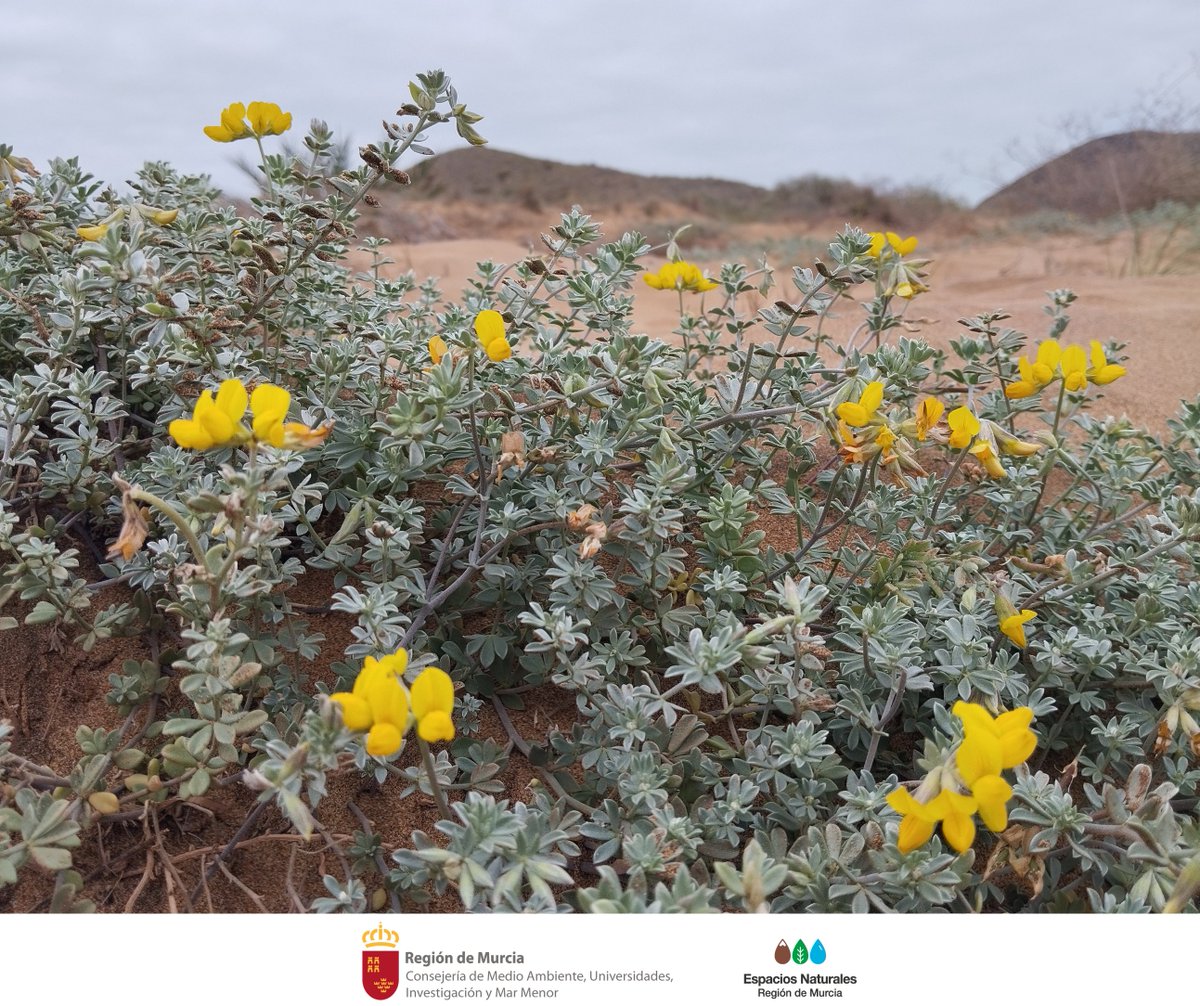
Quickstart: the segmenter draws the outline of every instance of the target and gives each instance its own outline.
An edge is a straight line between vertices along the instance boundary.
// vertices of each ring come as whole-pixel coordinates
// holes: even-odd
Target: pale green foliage
[[[899,420],[932,388],[963,388],[977,414],[1034,436],[1055,418],[1037,398],[1010,403],[999,388],[1028,340],[995,314],[969,320],[949,355],[899,333],[895,298],[878,284],[862,329],[872,350],[832,344],[821,325],[846,292],[878,281],[864,232],[847,226],[815,263],[779,286],[768,266],[725,265],[711,294],[685,301],[677,335],[631,332],[632,295],[651,246],[639,233],[609,239],[582,209],[566,211],[525,262],[485,264],[457,299],[410,274],[385,278],[384,242],[368,238],[353,269],[355,205],[379,183],[406,180],[394,161],[449,117],[474,142],[474,121],[440,74],[422,76],[404,126],[362,151],[363,167],[338,173],[330,131],[314,123],[310,164],[267,158],[273,193],[241,216],[200,179],[151,163],[136,179],[136,202],[181,211],[169,228],[130,214],[97,242],[79,242],[73,228],[100,219],[124,200],[66,160],[6,191],[0,219],[0,627],[49,626],[60,643],[88,648],[111,636],[145,636],[151,655],[111,675],[109,701],[132,718],[125,731],[80,730],[81,761],[66,781],[21,756],[0,724],[0,886],[30,864],[58,873],[55,908],[68,908],[83,886],[70,855],[97,825],[88,797],[115,793],[125,813],[165,799],[195,799],[216,783],[251,787],[311,835],[334,769],[400,776],[400,800],[432,789],[423,764],[372,759],[304,673],[325,642],[293,595],[306,569],[331,572],[330,609],[354,618],[353,639],[334,668],[345,687],[365,656],[409,648],[411,673],[434,660],[459,682],[456,741],[435,751],[434,772],[453,803],[442,837],[359,834],[345,851],[353,876],[327,878],[315,911],[366,910],[369,874],[400,907],[450,889],[471,910],[708,911],[1146,910],[1162,907],[1197,847],[1196,768],[1183,718],[1199,684],[1200,401],[1188,404],[1163,440],[1120,420],[1090,418],[1096,390],[1068,398],[1057,447],[1007,462],[1007,480],[944,479],[951,454],[931,441],[921,455],[933,475],[897,478],[877,461],[844,466],[833,445],[830,407],[879,379]],[[1036,710],[1039,749],[1015,781],[1013,850],[1025,870],[1010,884],[934,840],[904,857],[886,793],[940,761],[958,732],[948,709],[957,698]],[[290,388],[293,420],[335,424],[324,446],[303,452],[182,451],[165,433],[205,389],[228,377]],[[79,551],[114,540],[121,524],[118,475],[172,506],[184,526],[155,509],[143,548],[93,573]],[[571,693],[576,722],[543,738],[523,738],[506,713],[557,689]],[[471,321],[488,306],[504,313],[513,358],[493,365],[480,354]],[[1024,652],[998,634],[993,592],[1038,609]],[[520,758],[536,771],[534,796],[504,792],[505,768]],[[494,705],[512,744],[478,737],[482,706]],[[1054,292],[1050,333],[1064,332],[1073,294]],[[767,514],[796,534],[786,548],[756,527]],[[120,581],[130,599],[99,608],[96,587]],[[439,335],[449,357],[432,367],[425,344]],[[1043,490],[1051,467],[1066,470],[1065,489]],[[755,289],[771,304],[756,315],[745,307]],[[1174,724],[1153,760],[1159,722]]]

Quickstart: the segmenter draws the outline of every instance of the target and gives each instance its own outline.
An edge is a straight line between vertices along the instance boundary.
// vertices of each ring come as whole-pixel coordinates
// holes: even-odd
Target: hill
[[[409,170],[414,184],[399,199],[382,193],[376,229],[399,241],[410,243],[487,235],[522,240],[546,226],[548,216],[577,204],[607,223],[609,232],[632,228],[661,237],[665,231],[690,223],[689,245],[723,246],[752,232],[760,238],[765,232],[829,231],[851,221],[871,229],[923,229],[946,214],[962,214],[959,205],[929,190],[888,191],[840,179],[809,175],[770,188],[710,177],[647,176],[594,165],[569,164],[487,148],[458,149],[418,162]]]
[[[415,197],[436,200],[496,200],[540,207],[569,207],[572,203],[608,207],[650,200],[673,202],[707,216],[739,215],[760,204],[768,190],[744,183],[712,178],[685,178],[641,175],[594,165],[575,165],[488,148],[455,150],[421,161],[411,170]]]
[[[979,204],[978,210],[1008,215],[1021,215],[1044,211],[1068,212],[1087,219],[1099,219],[1127,211],[1148,209],[1165,200],[1194,204],[1200,203],[1200,132],[1175,133],[1147,131],[1134,131],[1093,139],[1047,162],[995,192]]]

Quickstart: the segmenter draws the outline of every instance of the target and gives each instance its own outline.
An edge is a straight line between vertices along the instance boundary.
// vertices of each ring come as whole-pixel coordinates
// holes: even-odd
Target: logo
[[[803,940],[798,940],[790,950],[785,940],[780,940],[774,951],[774,959],[778,964],[783,965],[793,962],[798,965],[809,963],[820,965],[826,962],[827,953],[823,943],[819,939],[813,942],[811,948],[807,947]]]
[[[367,994],[377,1000],[386,1000],[392,996],[398,985],[399,970],[398,933],[383,927],[381,922],[377,927],[362,934],[362,985]]]

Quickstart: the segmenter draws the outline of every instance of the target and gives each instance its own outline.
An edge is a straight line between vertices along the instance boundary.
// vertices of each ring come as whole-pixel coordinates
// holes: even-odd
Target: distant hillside
[[[406,198],[446,208],[445,222],[469,205],[484,213],[503,205],[518,214],[554,212],[578,203],[588,211],[635,222],[691,222],[697,225],[690,239],[704,241],[704,224],[840,224],[850,221],[870,227],[922,228],[944,213],[960,211],[959,205],[929,190],[885,192],[866,185],[814,175],[791,180],[770,189],[735,181],[704,177],[647,176],[594,165],[573,165],[487,148],[457,149],[422,161],[410,171],[414,183]]]
[[[1148,209],[1167,199],[1190,204],[1200,203],[1200,132],[1176,133],[1133,131],[1091,140],[1023,175],[984,200],[978,210],[1017,216],[1046,210],[1068,212],[1089,219],[1101,219],[1127,210]]]
[[[414,197],[441,200],[493,200],[566,209],[573,203],[607,207],[623,203],[656,199],[680,204],[709,216],[724,216],[759,204],[768,190],[744,183],[710,178],[682,178],[640,175],[593,165],[574,165],[487,148],[470,148],[451,151],[418,163],[412,171]]]

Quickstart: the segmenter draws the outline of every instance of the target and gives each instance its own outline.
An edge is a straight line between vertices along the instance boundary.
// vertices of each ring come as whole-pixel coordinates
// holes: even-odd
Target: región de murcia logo
[[[367,994],[377,1000],[385,1000],[391,997],[397,988],[399,974],[398,933],[383,927],[381,923],[375,928],[362,933],[362,985]]]

